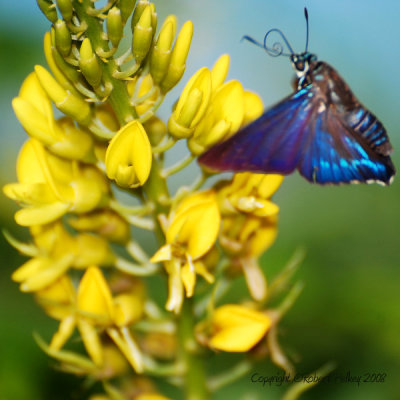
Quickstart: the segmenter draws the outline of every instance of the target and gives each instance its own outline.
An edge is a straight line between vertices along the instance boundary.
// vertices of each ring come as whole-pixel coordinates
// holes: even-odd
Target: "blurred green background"
[[[310,373],[328,361],[336,361],[337,367],[335,374],[356,376],[371,373],[386,373],[385,383],[336,383],[321,385],[304,394],[303,399],[400,399],[400,227],[400,184],[398,178],[389,189],[377,186],[320,187],[308,184],[296,174],[287,178],[275,198],[281,209],[280,230],[277,242],[263,258],[267,275],[271,276],[283,266],[297,247],[302,246],[307,249],[307,255],[296,277],[305,283],[305,289],[297,302],[281,323],[281,342],[296,357],[298,373]],[[300,1],[286,0],[213,1],[155,0],[160,20],[170,13],[177,13],[180,23],[190,18],[194,21],[195,31],[187,71],[182,82],[171,94],[161,113],[165,116],[187,80],[201,66],[211,66],[222,52],[231,54],[230,79],[239,79],[246,88],[259,92],[267,107],[291,92],[290,83],[293,73],[286,57],[273,59],[254,46],[239,41],[245,33],[261,40],[268,29],[278,27],[285,33],[295,50],[303,51],[305,39],[304,6],[308,7],[310,19],[310,50],[335,67],[349,84],[358,98],[384,122],[395,150],[400,148],[399,75],[400,2],[393,0],[378,2],[371,0]],[[21,294],[9,276],[24,260],[1,237],[0,316],[0,400],[79,399],[84,391],[80,381],[57,372],[52,367],[52,363],[38,348],[32,338],[32,331],[39,331],[43,337],[49,338],[55,326],[36,306],[29,295]],[[1,111],[0,185],[15,180],[15,161],[18,150],[26,136],[13,114],[10,104],[24,78],[37,63],[45,64],[41,43],[49,24],[37,9],[35,0],[20,0],[16,2],[0,1],[0,103]],[[219,398],[279,399],[283,389],[252,384],[248,375],[232,388],[222,393]],[[15,226],[12,216],[17,207],[2,195],[0,201],[0,223],[19,238],[27,238],[27,232]],[[274,375],[280,371],[263,362],[254,370],[261,375]],[[194,167],[179,176],[187,182],[195,172]],[[395,165],[400,165],[400,158],[398,150],[393,157]],[[178,148],[183,154],[184,145]]]

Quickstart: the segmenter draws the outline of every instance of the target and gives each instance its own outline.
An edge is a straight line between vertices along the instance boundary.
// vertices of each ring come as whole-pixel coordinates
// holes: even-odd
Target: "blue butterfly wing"
[[[311,182],[321,184],[334,184],[364,182],[390,183],[395,171],[390,158],[391,147],[385,130],[378,120],[367,110],[360,105],[352,110],[340,113],[337,109],[326,104],[314,85],[309,85],[296,92],[265,112],[261,117],[244,128],[227,140],[211,148],[199,158],[199,162],[215,170],[222,171],[289,174],[297,168],[302,176]]]
[[[198,158],[200,163],[219,171],[248,171],[252,172],[288,174],[294,171],[300,160],[302,145],[311,114],[308,110],[312,105],[309,100],[313,93],[306,87],[288,97],[267,111],[258,119],[248,125],[226,141],[212,147]]]
[[[319,102],[319,107],[315,109],[308,125],[307,140],[303,145],[303,152],[298,167],[300,174],[313,183],[326,184],[357,183],[363,182],[368,183],[375,182],[385,184],[389,184],[395,173],[395,169],[389,156],[391,148],[386,132],[381,123],[367,110],[361,106],[357,109],[340,114],[327,107],[323,102]]]

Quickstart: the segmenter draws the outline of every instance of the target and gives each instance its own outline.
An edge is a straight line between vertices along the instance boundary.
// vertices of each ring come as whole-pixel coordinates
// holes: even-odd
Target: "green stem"
[[[204,360],[199,352],[198,346],[194,336],[195,320],[194,322],[193,299],[185,299],[179,320],[178,335],[180,347],[180,357],[185,369],[184,373],[185,393],[185,400],[205,400],[210,398],[206,384]]]
[[[138,118],[134,108],[130,103],[130,99],[125,82],[114,78],[112,73],[118,70],[118,65],[112,57],[107,63],[101,62],[104,79],[112,83],[113,89],[108,99],[121,125],[125,125],[129,121]],[[155,204],[154,218],[156,223],[156,235],[159,241],[163,244],[165,239],[157,220],[157,215],[161,213],[168,213],[168,209],[165,206],[165,199],[169,199],[169,193],[165,179],[162,178],[160,173],[162,166],[158,160],[154,159],[150,176],[144,188],[144,190],[149,201]],[[81,22],[87,24],[87,35],[90,39],[94,49],[101,49],[106,52],[109,51],[108,42],[102,38],[102,30],[97,18],[89,16],[85,11],[92,5],[90,0],[82,0],[82,4],[78,1],[74,1],[74,6],[79,18]]]
[[[168,214],[169,208],[165,204],[168,202],[164,201],[170,198],[169,193],[166,181],[161,175],[162,167],[161,161],[157,158],[153,158],[152,166],[149,178],[143,188],[145,193],[148,200],[154,204],[154,217],[156,224],[155,234],[160,244],[164,244],[165,240],[164,235],[158,220],[157,217],[160,214]]]
[[[118,67],[114,59],[110,58],[107,63],[99,61],[102,67],[103,76],[105,81],[109,81],[112,85],[113,89],[110,95],[109,100],[117,116],[121,125],[125,125],[129,121],[138,117],[134,109],[130,104],[128,92],[125,83],[112,77],[113,72],[117,71]],[[86,33],[89,38],[94,49],[102,49],[105,53],[110,50],[107,40],[102,39],[102,27],[96,17],[89,16],[86,11],[92,6],[91,0],[82,0],[82,4],[78,1],[74,1],[74,7],[81,22],[87,24],[87,29]]]
[[[170,167],[167,168],[162,171],[162,177],[167,178],[174,174],[175,174],[188,166],[195,158],[196,157],[190,154],[183,159],[179,161],[175,164]]]

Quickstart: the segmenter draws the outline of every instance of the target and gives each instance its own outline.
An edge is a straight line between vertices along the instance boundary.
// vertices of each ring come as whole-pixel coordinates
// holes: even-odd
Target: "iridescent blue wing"
[[[258,119],[224,142],[212,147],[199,158],[199,162],[217,171],[247,171],[251,172],[289,174],[297,168],[302,175],[311,182],[321,184],[339,184],[343,183],[374,182],[389,184],[395,172],[394,167],[389,156],[391,149],[385,129],[375,117],[358,103],[351,110],[327,104],[327,96],[322,96],[320,90],[312,84],[300,90],[268,110]]]
[[[246,171],[264,173],[271,173],[290,174],[297,166],[300,160],[304,138],[309,131],[308,127],[311,121],[313,104],[310,102],[312,94],[308,87],[297,92],[283,100],[275,106],[268,110],[258,119],[248,125],[226,141],[216,145],[204,153],[199,159],[200,163],[219,171]]]
[[[357,109],[339,114],[328,108],[324,109],[325,105],[320,103],[318,112],[311,118],[313,122],[308,128],[307,140],[304,144],[302,156],[298,166],[299,172],[309,181],[321,184],[358,183],[363,182],[368,183],[375,182],[388,185],[396,172],[389,156],[391,149],[386,132],[381,123],[367,110],[360,105]]]

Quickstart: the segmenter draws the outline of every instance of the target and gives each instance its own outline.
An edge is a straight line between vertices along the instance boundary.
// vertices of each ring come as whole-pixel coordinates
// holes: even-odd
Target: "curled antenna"
[[[242,40],[244,39],[249,41],[254,44],[264,49],[270,56],[277,57],[281,55],[289,57],[294,54],[295,54],[292,48],[287,39],[281,30],[275,28],[268,31],[265,35],[263,43],[261,43],[249,36],[243,36]],[[290,53],[285,53],[282,43],[278,42],[273,43],[272,47],[267,47],[267,42],[269,35],[274,32],[277,32],[282,38],[287,48],[289,49]]]
[[[304,12],[306,21],[306,41],[305,52],[309,51],[308,50],[309,36],[309,24],[308,13],[307,8],[304,8]]]
[[[289,57],[295,54],[289,42],[286,37],[281,30],[275,28],[268,31],[265,35],[263,43],[257,41],[251,37],[247,35],[243,36],[242,40],[247,40],[256,45],[264,49],[270,56],[277,57],[281,55]],[[267,47],[267,42],[269,35],[274,32],[279,34],[283,40],[286,46],[290,53],[284,53],[284,47],[281,42],[277,42],[273,43],[272,47]],[[304,12],[306,21],[306,39],[305,52],[309,51],[308,50],[309,36],[309,24],[308,13],[307,8],[304,8]]]

